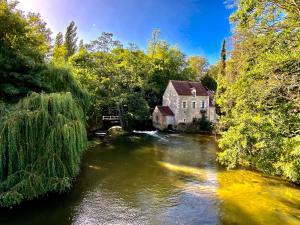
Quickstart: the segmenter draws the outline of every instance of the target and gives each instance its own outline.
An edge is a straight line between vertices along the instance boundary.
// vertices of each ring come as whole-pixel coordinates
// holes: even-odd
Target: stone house
[[[192,123],[194,119],[200,119],[204,117],[210,122],[214,122],[216,119],[216,114],[215,105],[213,97],[214,93],[213,91],[206,90],[200,82],[180,81],[170,80],[163,96],[163,102],[162,106],[156,106],[153,113],[153,126],[156,128],[161,130],[173,128],[175,129],[180,124],[187,124]]]

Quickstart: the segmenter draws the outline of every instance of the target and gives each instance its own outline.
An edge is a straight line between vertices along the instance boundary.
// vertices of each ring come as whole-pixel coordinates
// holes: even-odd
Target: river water
[[[267,177],[255,172],[240,170],[227,171],[220,167],[216,162],[217,145],[213,137],[197,135],[161,134],[152,132],[148,135],[142,134],[112,142],[101,143],[91,148],[85,153],[82,163],[82,170],[75,182],[73,189],[68,193],[60,195],[51,195],[45,198],[24,204],[13,210],[0,209],[0,224],[15,225],[109,225],[140,225],[144,224],[165,225],[185,224],[189,225],[210,224],[236,224],[255,225],[262,224],[273,225],[300,224],[300,189],[296,186],[282,181],[276,178]]]

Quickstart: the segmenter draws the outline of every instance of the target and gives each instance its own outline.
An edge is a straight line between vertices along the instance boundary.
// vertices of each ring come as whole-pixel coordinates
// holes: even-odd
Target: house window
[[[182,102],[182,107],[183,109],[187,108],[187,102],[185,101]]]
[[[192,91],[192,95],[194,99],[196,96],[196,91]]]
[[[186,119],[183,119],[183,122],[186,122]]]
[[[196,107],[196,102],[194,100],[192,103],[192,108],[195,109]]]
[[[206,101],[202,100],[200,106],[202,107],[200,108],[205,108],[205,102]]]

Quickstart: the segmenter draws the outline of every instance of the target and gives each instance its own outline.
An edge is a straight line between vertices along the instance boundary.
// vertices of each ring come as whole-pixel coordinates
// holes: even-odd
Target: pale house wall
[[[199,120],[202,116],[201,111],[200,113],[201,106],[201,102],[204,101],[205,103],[205,108],[203,108],[207,111],[206,116],[209,117],[208,109],[209,103],[209,97],[207,96],[196,96],[194,99],[193,96],[179,96],[178,100],[179,104],[179,109],[177,114],[175,118],[176,118],[175,124],[182,123],[191,123],[193,120],[193,118],[199,118]],[[196,102],[195,109],[193,109],[192,105],[193,103],[191,102]],[[186,102],[186,108],[184,109],[182,105],[183,105],[183,102]]]
[[[166,129],[169,125],[172,125],[172,128],[175,124],[174,123],[174,116],[166,116],[165,119],[165,125]]]
[[[178,100],[178,95],[176,91],[171,82],[170,81],[164,93],[163,98],[163,106],[169,106],[169,107],[175,115],[178,109],[177,98]]]
[[[178,112],[179,108],[178,107],[179,104],[178,99],[179,97],[174,87],[170,81],[164,93],[163,98],[163,106],[169,106],[169,107],[172,111],[174,113],[174,117],[172,118],[173,122],[173,125],[177,125],[176,124],[177,119],[176,119]]]
[[[153,123],[153,127],[157,128],[158,129],[163,129],[161,128],[162,126],[162,119],[159,111],[157,107],[156,107],[154,111],[153,112],[152,117]]]
[[[159,112],[157,106],[153,112],[152,116],[153,126],[154,127],[160,130],[164,130],[168,128],[169,124],[170,125],[174,126],[174,116],[163,116],[160,111]]]
[[[214,106],[210,106],[209,109],[209,121],[211,122],[215,122],[216,120],[216,108]]]
[[[178,95],[176,91],[171,82],[170,81],[164,93],[163,98],[163,106],[167,106],[171,109],[174,114],[174,117],[171,117],[169,121],[167,117],[164,125],[168,126],[168,124],[174,124],[175,126],[181,123],[191,123],[195,117],[199,119],[202,117],[202,113],[200,112],[202,103],[200,102],[205,101],[205,106],[204,110],[206,110],[205,115],[209,121],[215,121],[216,119],[215,107],[209,106],[209,96],[198,96],[196,92],[196,97],[191,96],[193,95],[188,96]],[[186,107],[185,110],[182,106],[183,102],[186,102]],[[192,106],[193,102],[196,102],[195,110]]]

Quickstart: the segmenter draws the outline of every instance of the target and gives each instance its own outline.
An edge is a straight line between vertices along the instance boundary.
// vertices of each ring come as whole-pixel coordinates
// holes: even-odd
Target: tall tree
[[[84,49],[84,43],[82,39],[79,41],[78,49],[80,50]]]
[[[114,37],[112,33],[106,32],[102,32],[101,36],[94,40],[89,44],[87,45],[89,50],[89,51],[96,52],[101,52],[108,53],[117,48],[122,49],[123,47],[122,43],[119,41],[114,39]]]
[[[67,51],[66,55],[66,59],[67,59],[71,56],[74,55],[77,49],[77,39],[78,41],[77,34],[77,26],[76,26],[74,21],[72,21],[67,28],[65,35],[65,39],[64,44]]]
[[[63,44],[63,35],[60,31],[56,36],[55,40],[55,44],[54,47],[61,47]]]
[[[208,62],[206,58],[201,56],[192,56],[188,58],[188,63],[190,67],[195,74],[198,78],[200,80],[206,73],[208,69]]]
[[[227,56],[226,47],[226,40],[224,39],[222,43],[221,51],[220,56],[220,62],[218,63],[219,65],[219,70],[217,78],[217,84],[218,82],[217,91],[217,96],[221,96],[224,92],[226,88],[226,83],[227,79],[226,74],[226,54]],[[219,105],[218,101],[217,102]],[[218,97],[217,98],[218,100]]]
[[[157,46],[161,40],[160,39],[161,31],[158,29],[154,29],[152,32],[152,37],[149,43],[148,48],[148,55],[152,57],[153,59],[154,55],[155,57],[156,51]]]
[[[221,56],[220,72],[220,74],[224,77],[226,73],[226,40],[224,39],[222,43]]]
[[[55,42],[53,50],[53,55],[52,62],[56,65],[61,65],[65,64],[66,57],[67,53],[67,50],[63,42],[63,34],[60,32],[56,35]]]

